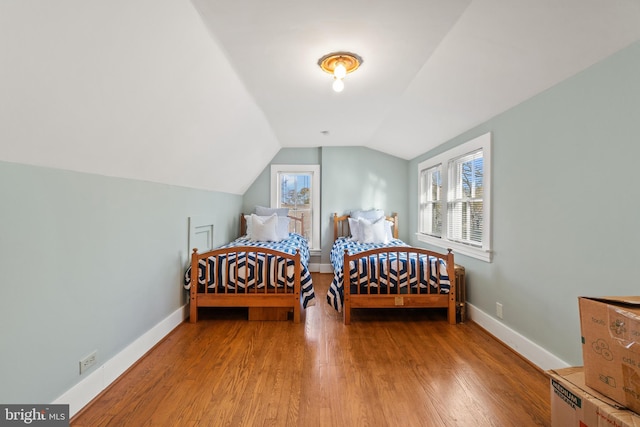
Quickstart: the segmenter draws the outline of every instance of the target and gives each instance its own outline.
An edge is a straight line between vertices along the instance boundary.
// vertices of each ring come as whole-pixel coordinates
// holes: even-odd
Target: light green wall
[[[417,164],[427,157],[489,131],[493,132],[493,180],[492,221],[494,260],[489,264],[459,255],[456,260],[468,269],[468,301],[488,314],[495,315],[495,302],[503,303],[505,324],[568,363],[578,365],[582,363],[579,319],[577,298],[581,295],[638,295],[640,264],[637,259],[640,230],[637,226],[640,203],[638,184],[638,162],[640,151],[640,42],[449,142],[432,153],[426,153],[410,162],[411,237],[417,230]],[[420,245],[413,236],[410,243]]]
[[[380,208],[388,213],[397,212],[401,220],[407,213],[408,208],[407,179],[408,161],[363,147],[324,147],[320,148],[284,148],[272,159],[271,164],[321,164],[321,231],[322,253],[321,258],[313,261],[329,264],[329,256],[333,238],[333,212],[342,214],[354,209]],[[244,212],[251,212],[256,205],[270,206],[270,165],[260,175],[244,195],[243,208]],[[409,233],[405,230],[401,236],[406,238]]]
[[[188,216],[209,214],[215,217],[214,244],[219,245],[237,236],[241,196],[209,192],[153,183],[0,162],[0,335],[3,341],[0,356],[0,403],[50,403],[86,376],[79,376],[79,360],[97,349],[98,367],[187,302],[181,283],[188,252]]]
[[[322,215],[323,221],[321,228],[323,247],[323,263],[329,263],[330,248],[333,242],[333,215],[336,211],[340,215],[356,209],[382,209],[388,214],[395,212],[399,214],[399,221],[406,217],[408,209],[407,175],[408,161],[363,147],[322,147]],[[400,226],[401,237],[405,240],[408,236],[408,231]]]

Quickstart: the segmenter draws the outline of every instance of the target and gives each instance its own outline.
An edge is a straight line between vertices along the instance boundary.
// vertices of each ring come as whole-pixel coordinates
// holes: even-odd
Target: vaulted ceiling
[[[640,1],[572,0],[377,0],[332,1],[252,0],[239,2],[232,0],[193,0],[212,36],[218,40],[237,73],[264,112],[281,146],[363,145],[407,159],[415,157],[589,66],[640,37]],[[337,95],[330,88],[331,77],[319,69],[317,59],[333,51],[353,51],[365,60],[358,70],[345,79],[345,90]]]
[[[0,96],[0,160],[32,164],[242,194],[281,147],[364,146],[406,159],[414,158],[569,77],[640,39],[640,0],[353,0],[347,1],[265,0],[117,0],[100,2],[31,0],[0,3]],[[353,51],[364,59],[360,68],[346,77],[343,93],[331,91],[331,77],[317,66],[318,58],[333,51]]]

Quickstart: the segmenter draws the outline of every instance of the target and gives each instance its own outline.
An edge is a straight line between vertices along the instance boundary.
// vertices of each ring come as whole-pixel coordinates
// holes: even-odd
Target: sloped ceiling
[[[0,160],[237,194],[241,195],[281,147],[266,117],[236,73],[217,42],[211,38],[192,4],[185,0],[116,0],[87,2],[83,0],[0,1]]]
[[[640,0],[366,0],[313,2],[296,0],[120,0],[92,2],[81,0],[33,0],[0,2],[0,160],[242,194],[281,147],[364,146],[410,160],[561,81],[640,39]],[[331,91],[331,77],[320,70],[316,61],[327,53],[341,50],[354,51],[365,60],[360,69],[346,77],[344,92],[337,94]]]
[[[362,145],[406,159],[411,159],[504,111],[589,66],[640,38],[640,2],[636,0],[384,0],[322,1],[262,0],[193,0],[213,37],[220,42],[228,58],[266,116],[282,146]],[[350,51],[358,54],[365,60],[361,67],[345,79],[345,90],[338,95],[330,90],[331,78],[318,67],[316,60],[333,51]]]

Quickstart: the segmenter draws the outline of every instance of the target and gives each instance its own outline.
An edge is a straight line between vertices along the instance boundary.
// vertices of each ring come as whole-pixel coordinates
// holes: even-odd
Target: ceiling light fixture
[[[334,76],[334,81],[332,87],[335,92],[341,92],[344,88],[344,79],[347,74],[353,72],[361,65],[363,61],[361,57],[355,54],[347,52],[334,52],[324,56],[318,60],[318,64],[322,70]]]

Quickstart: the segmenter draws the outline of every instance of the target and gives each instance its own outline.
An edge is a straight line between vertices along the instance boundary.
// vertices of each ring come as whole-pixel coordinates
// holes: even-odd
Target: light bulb
[[[338,79],[342,79],[346,76],[347,72],[346,68],[342,62],[337,62],[337,63],[334,69],[334,76]]]
[[[336,78],[333,83],[332,87],[334,91],[339,93],[340,92],[344,89],[344,83],[342,79]]]

